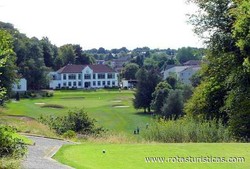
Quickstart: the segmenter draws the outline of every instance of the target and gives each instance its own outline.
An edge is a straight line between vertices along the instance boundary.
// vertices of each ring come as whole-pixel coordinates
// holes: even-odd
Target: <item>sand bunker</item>
[[[46,103],[34,103],[37,105],[44,105]]]
[[[131,106],[129,106],[114,106],[114,108],[127,108]]]

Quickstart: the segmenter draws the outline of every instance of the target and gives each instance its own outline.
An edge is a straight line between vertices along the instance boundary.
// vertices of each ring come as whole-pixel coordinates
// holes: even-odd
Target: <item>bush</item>
[[[50,128],[55,130],[58,134],[62,134],[70,130],[80,134],[87,134],[85,135],[92,134],[99,134],[105,130],[101,127],[96,127],[94,123],[97,121],[95,119],[91,119],[86,112],[82,109],[75,109],[73,110],[68,112],[67,116],[57,117],[52,116],[46,117],[41,116],[39,119],[40,122],[50,126]]]
[[[216,122],[215,120],[205,121],[201,121],[195,120],[191,118],[181,118],[183,119],[175,120],[170,120],[164,121],[166,120],[161,119],[150,127],[144,134],[144,136],[147,140],[152,141],[166,142],[171,143],[176,142],[178,143],[185,142],[230,142],[234,141],[232,136],[229,132],[228,128],[227,128],[220,122]]]
[[[75,138],[76,137],[76,133],[74,131],[70,130],[66,131],[64,134],[63,132],[63,137],[65,138],[72,139],[70,138]]]
[[[8,157],[3,157],[5,158],[0,158],[0,169],[18,169],[20,168],[20,164],[21,160],[19,159]]]
[[[26,152],[27,148],[23,141],[23,140],[13,137],[16,131],[14,128],[7,126],[0,126],[0,157],[12,156],[13,157],[18,158],[24,156]]]

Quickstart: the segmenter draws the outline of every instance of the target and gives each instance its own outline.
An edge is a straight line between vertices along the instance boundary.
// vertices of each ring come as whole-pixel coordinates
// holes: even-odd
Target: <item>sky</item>
[[[106,49],[126,47],[130,49],[147,46],[153,49],[156,48],[162,49],[171,48],[176,49],[189,46],[196,47],[202,47],[202,41],[193,33],[191,25],[187,23],[188,18],[186,14],[195,12],[195,7],[185,3],[185,0],[0,0],[0,21],[12,23],[20,32],[26,34],[29,38],[34,36],[40,39],[43,37],[48,37],[52,44],[59,46],[66,44],[80,44],[85,49],[104,47]]]

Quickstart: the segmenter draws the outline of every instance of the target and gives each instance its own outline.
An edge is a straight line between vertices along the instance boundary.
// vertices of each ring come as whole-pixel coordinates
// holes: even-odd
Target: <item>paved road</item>
[[[31,146],[28,146],[28,151],[27,158],[23,161],[22,166],[23,169],[72,169],[71,167],[61,164],[51,158],[58,150],[62,145],[66,144],[70,144],[70,143],[65,141],[52,139],[44,138],[42,137],[26,136],[31,139],[35,142],[35,145]]]

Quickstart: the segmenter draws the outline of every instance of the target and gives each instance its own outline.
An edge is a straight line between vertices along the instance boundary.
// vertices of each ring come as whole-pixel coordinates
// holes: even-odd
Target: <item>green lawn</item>
[[[69,145],[63,146],[53,158],[64,164],[74,167],[78,169],[108,169],[112,168],[119,169],[186,169],[250,169],[250,144],[230,143],[219,143],[215,144],[201,143],[159,144],[103,144],[89,143],[85,143],[80,145]],[[202,156],[223,157],[227,158],[232,157],[245,157],[245,163],[174,163],[161,162],[157,163],[145,163],[145,157],[177,157],[175,156],[184,157],[198,157]],[[107,152],[105,154],[101,151],[105,150]]]
[[[138,126],[144,128],[146,123],[150,121],[150,116],[140,114],[134,109],[132,104],[133,92],[129,91],[108,90],[88,91],[76,91],[54,91],[54,97],[49,98],[33,99],[22,99],[18,102],[12,102],[7,104],[7,108],[2,111],[6,115],[24,116],[31,117],[35,119],[43,115],[55,115],[59,116],[67,113],[69,109],[78,108],[85,108],[85,109],[91,117],[96,119],[98,124],[109,130],[121,133],[122,132],[128,133],[132,133],[134,129]],[[64,107],[64,109],[51,108],[49,107],[43,108],[44,104],[59,105]]]

